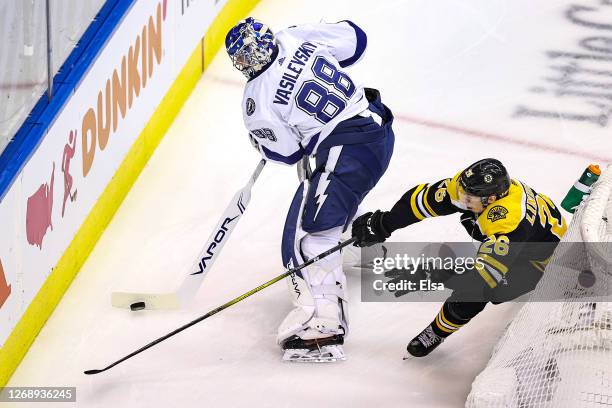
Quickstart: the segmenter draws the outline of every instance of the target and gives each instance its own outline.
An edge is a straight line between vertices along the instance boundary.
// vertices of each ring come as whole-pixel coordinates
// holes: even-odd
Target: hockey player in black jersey
[[[390,211],[369,212],[356,219],[352,226],[352,234],[356,241],[355,245],[363,247],[383,242],[396,230],[428,218],[461,212],[461,224],[473,238],[481,242],[477,256],[483,262],[476,265],[475,272],[454,277],[463,282],[446,301],[432,323],[411,341],[407,348],[408,353],[417,357],[426,356],[438,346],[450,335],[466,324],[490,302],[496,304],[511,300],[532,290],[541,277],[547,260],[567,229],[565,220],[553,202],[545,195],[537,193],[523,182],[511,179],[502,163],[494,159],[488,158],[476,162],[454,176],[431,184],[420,184],[407,191]],[[536,243],[549,243],[544,251],[540,248],[535,252]],[[478,294],[478,299],[470,299],[470,291]]]

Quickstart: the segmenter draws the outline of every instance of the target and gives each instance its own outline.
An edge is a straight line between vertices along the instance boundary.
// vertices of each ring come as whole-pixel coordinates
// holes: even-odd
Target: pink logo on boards
[[[0,259],[0,308],[2,307],[10,295],[11,293],[11,285],[8,285],[3,268],[2,264]]]
[[[70,131],[68,143],[64,147],[63,155],[62,160],[62,165],[61,169],[64,174],[64,193],[62,209],[62,217],[64,217],[65,209],[67,200],[69,197],[71,202],[75,201],[77,192],[76,187],[73,193],[72,190],[73,182],[73,178],[70,172],[70,160],[74,157],[76,148],[76,136],[77,132],[75,129],[74,131]]]
[[[35,245],[42,249],[42,245],[43,239],[47,232],[48,228],[53,229],[52,222],[53,194],[55,162],[53,162],[50,182],[42,184],[34,194],[29,197],[27,201],[26,220],[26,233],[29,245]]]

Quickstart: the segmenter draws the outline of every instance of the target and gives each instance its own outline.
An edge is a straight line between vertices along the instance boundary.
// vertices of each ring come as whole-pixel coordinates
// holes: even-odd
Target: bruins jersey
[[[458,196],[458,179],[461,171],[454,176],[431,184],[419,184],[405,193],[389,212],[385,213],[383,223],[389,232],[432,217],[461,213],[461,222],[471,236],[481,242],[478,255],[483,261],[483,266],[477,265],[477,270],[489,287],[494,288],[502,281],[506,282],[511,268],[520,265],[524,269],[523,262],[528,262],[537,272],[534,287],[541,274],[551,253],[542,254],[528,253],[535,245],[527,246],[523,243],[555,243],[560,241],[567,229],[567,224],[556,205],[546,196],[535,191],[523,182],[513,179],[507,195],[490,204],[478,215],[467,209]],[[554,249],[554,245],[546,247]]]

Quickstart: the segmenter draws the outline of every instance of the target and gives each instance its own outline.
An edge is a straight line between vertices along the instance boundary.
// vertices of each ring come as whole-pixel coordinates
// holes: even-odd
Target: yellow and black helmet
[[[459,184],[466,193],[478,197],[485,198],[494,195],[498,198],[505,196],[508,192],[510,185],[510,178],[506,169],[500,161],[492,158],[485,158],[472,164],[462,171],[458,179]]]

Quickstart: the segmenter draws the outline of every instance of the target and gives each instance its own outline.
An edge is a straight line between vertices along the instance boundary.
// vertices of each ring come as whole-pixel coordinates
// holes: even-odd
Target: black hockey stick
[[[282,274],[255,288],[235,298],[188,323],[165,335],[155,340],[115,362],[102,369],[85,370],[83,374],[91,375],[101,373],[140,353],[202,321],[235,304],[254,294],[283,279],[304,268],[353,243],[355,239],[354,237],[343,242],[309,260],[298,266],[289,270]]]

